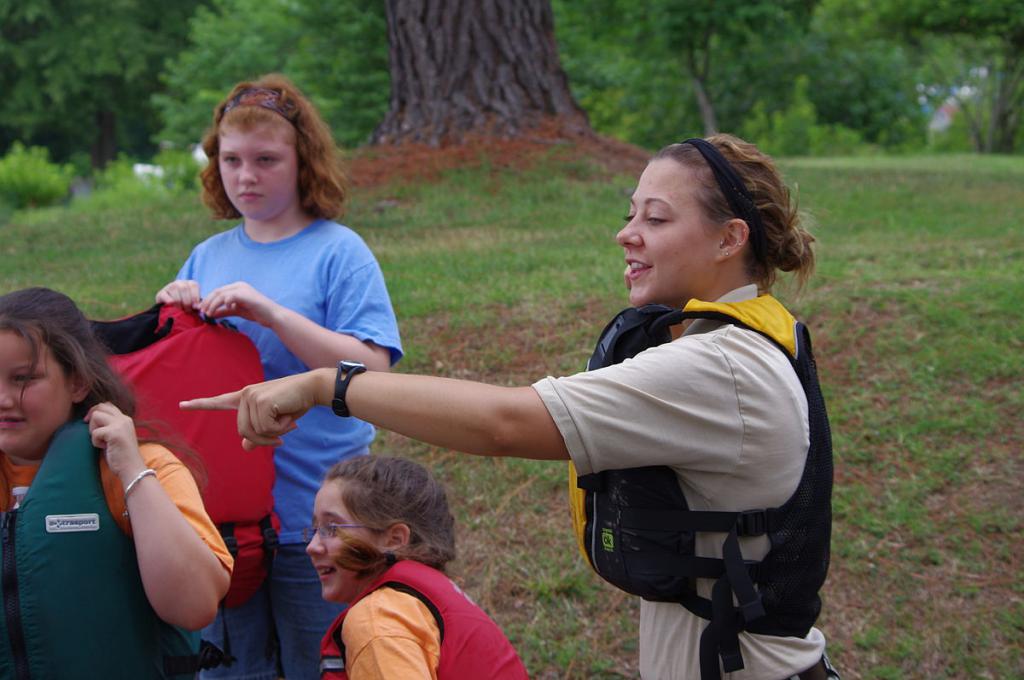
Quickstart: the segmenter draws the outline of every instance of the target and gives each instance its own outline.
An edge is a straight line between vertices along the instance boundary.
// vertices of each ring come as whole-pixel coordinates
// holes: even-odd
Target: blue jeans
[[[322,600],[319,579],[302,544],[281,545],[274,560],[270,577],[252,597],[239,607],[221,610],[214,622],[202,631],[202,637],[223,649],[223,631],[226,622],[231,654],[237,659],[230,665],[204,671],[200,674],[201,679],[274,680],[282,676],[290,680],[319,680],[320,641],[332,622],[345,609],[343,605]],[[279,646],[274,644],[272,632],[276,629]]]

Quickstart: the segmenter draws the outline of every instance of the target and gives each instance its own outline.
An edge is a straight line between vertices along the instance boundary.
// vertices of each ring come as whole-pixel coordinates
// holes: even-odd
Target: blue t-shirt
[[[401,358],[402,352],[397,324],[380,267],[364,241],[351,229],[332,221],[318,220],[293,236],[270,243],[256,242],[247,236],[242,225],[213,236],[196,246],[177,275],[178,280],[196,280],[203,296],[224,285],[242,280],[277,303],[297,312],[324,327],[389,349],[392,365]],[[369,424],[355,418],[337,418],[328,407],[314,407],[298,421],[298,429],[283,436],[283,445],[275,450],[275,508],[282,523],[281,542],[300,543],[302,528],[311,524],[313,500],[326,470],[339,459],[367,452],[376,430]],[[266,380],[308,371],[308,367],[286,347],[272,330],[238,316],[226,319],[252,339],[260,354]]]

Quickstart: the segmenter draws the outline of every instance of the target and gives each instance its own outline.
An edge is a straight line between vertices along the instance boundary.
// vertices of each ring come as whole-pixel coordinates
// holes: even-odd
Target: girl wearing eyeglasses
[[[310,540],[306,550],[318,574],[324,600],[349,604],[323,637],[320,666],[324,678],[358,680],[394,678],[489,678],[493,680],[526,679],[526,671],[508,640],[494,622],[444,574],[445,567],[455,556],[454,524],[443,488],[422,465],[402,458],[372,456],[347,459],[328,471],[314,504],[314,526],[305,531]]]

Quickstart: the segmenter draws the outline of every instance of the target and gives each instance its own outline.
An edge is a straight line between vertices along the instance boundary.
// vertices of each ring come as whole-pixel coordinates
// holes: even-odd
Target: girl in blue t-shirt
[[[196,246],[175,278],[156,294],[156,301],[196,310],[208,317],[229,319],[257,345],[267,379],[335,365],[342,358],[362,361],[372,370],[386,371],[403,356],[395,317],[379,265],[362,239],[352,230],[332,220],[342,212],[348,189],[331,133],[310,101],[287,78],[270,74],[254,82],[240,82],[214,110],[213,122],[202,143],[210,161],[201,174],[203,200],[217,219],[243,219],[236,227],[215,235]],[[281,521],[280,546],[268,579],[254,596],[238,608],[224,609],[203,637],[222,645],[227,630],[234,664],[205,672],[203,677],[277,678],[281,673],[290,680],[318,677],[319,639],[343,606],[321,600],[319,579],[304,552],[302,530],[312,516],[313,500],[325,471],[339,459],[367,452],[375,430],[367,423],[353,419],[341,431],[329,409],[313,409],[275,451],[275,509]]]

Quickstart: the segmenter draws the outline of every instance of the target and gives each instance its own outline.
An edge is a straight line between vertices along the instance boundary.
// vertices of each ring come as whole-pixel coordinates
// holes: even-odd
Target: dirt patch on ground
[[[554,154],[563,159],[590,160],[610,175],[639,175],[651,155],[648,150],[614,139],[594,134],[568,136],[559,128],[551,126],[533,129],[514,139],[496,137],[468,136],[463,143],[437,146],[409,143],[397,145],[369,146],[355,150],[349,160],[351,182],[358,188],[371,188],[394,183],[435,181],[446,171],[485,164],[495,169],[526,169]]]

